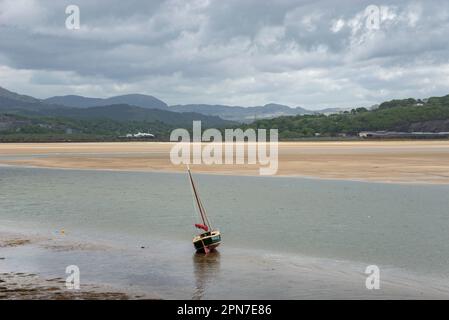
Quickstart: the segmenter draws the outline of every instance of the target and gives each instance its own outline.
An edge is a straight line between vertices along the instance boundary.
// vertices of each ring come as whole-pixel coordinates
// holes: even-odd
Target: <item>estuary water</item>
[[[54,240],[57,245],[41,244],[1,249],[0,271],[38,272],[46,276],[64,276],[65,265],[75,264],[80,267],[83,281],[103,283],[155,293],[162,298],[186,299],[231,298],[261,299],[346,298],[449,298],[449,185],[412,185],[295,178],[231,176],[194,174],[201,197],[213,225],[219,228],[224,236],[217,253],[206,256],[194,254],[191,240],[195,232],[193,224],[198,221],[188,180],[186,174],[25,168],[0,166],[0,230],[13,231]],[[380,290],[367,290],[365,269],[369,264],[380,267],[381,285]]]

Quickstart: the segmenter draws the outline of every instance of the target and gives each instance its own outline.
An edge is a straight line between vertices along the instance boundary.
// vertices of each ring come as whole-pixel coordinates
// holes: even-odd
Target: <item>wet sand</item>
[[[279,165],[278,176],[294,176],[385,182],[424,183],[449,183],[449,141],[358,141],[354,142],[279,142]],[[141,171],[185,171],[185,166],[171,164],[170,153],[173,143],[144,142],[128,142],[126,143],[66,143],[0,144],[0,164],[54,168]],[[260,165],[237,164],[229,165],[202,165],[191,165],[196,172],[215,174],[248,175],[259,175]]]
[[[186,254],[179,251],[176,246],[168,250],[181,254],[179,258],[165,255],[165,259],[161,259],[160,252],[138,248],[138,253],[133,250],[121,250],[96,244],[85,244],[62,239],[48,238],[44,236],[9,234],[0,231],[0,299],[140,299],[230,299],[337,299],[447,299],[449,295],[447,279],[423,277],[389,268],[382,268],[382,282],[380,290],[369,290],[365,288],[366,275],[363,271],[366,266],[350,262],[309,257],[294,257],[255,251],[251,252],[224,248],[208,255]],[[65,277],[62,266],[70,261],[75,261],[80,264],[81,276],[81,290],[70,290],[65,287]],[[102,257],[93,264],[95,283],[83,280],[88,278],[85,263]],[[112,282],[104,282],[105,279],[113,279]]]
[[[17,300],[32,300],[36,299],[63,300],[126,300],[131,298],[128,294],[120,292],[109,292],[95,286],[85,287],[81,290],[68,290],[65,286],[65,280],[61,278],[45,279],[35,274],[25,273],[17,273],[11,272],[9,273],[0,273],[0,299]]]
[[[27,272],[19,272],[8,270],[6,273],[1,262],[5,265],[6,259],[13,260],[16,258],[14,254],[8,253],[6,258],[2,250],[27,246],[40,245],[45,248],[54,252],[72,250],[82,250],[86,251],[94,249],[92,247],[75,244],[55,244],[51,245],[45,244],[54,240],[40,236],[29,236],[6,232],[0,232],[0,299],[17,300],[32,300],[36,299],[55,300],[117,300],[140,299],[153,299],[156,297],[150,295],[131,293],[124,290],[114,288],[110,288],[104,285],[88,284],[83,284],[79,289],[67,290],[65,278],[59,277],[47,277],[33,273]]]

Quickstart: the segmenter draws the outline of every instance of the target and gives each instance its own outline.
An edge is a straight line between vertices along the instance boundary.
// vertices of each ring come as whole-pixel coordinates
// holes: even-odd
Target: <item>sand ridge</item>
[[[386,182],[425,183],[449,183],[449,141],[415,140],[411,141],[346,141],[324,142],[279,142],[279,165],[278,176],[301,176],[331,179],[341,179]],[[170,151],[175,143],[151,142],[116,142],[114,143],[22,143],[0,144],[0,164],[54,168],[141,171],[169,171],[180,172],[185,171],[185,165],[173,165],[170,160]],[[201,173],[244,175],[259,175],[260,164],[252,165],[246,163],[227,165],[191,165],[192,169]]]

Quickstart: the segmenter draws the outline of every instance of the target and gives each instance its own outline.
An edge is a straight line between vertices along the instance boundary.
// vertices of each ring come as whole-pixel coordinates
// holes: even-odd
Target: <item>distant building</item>
[[[152,135],[154,134],[148,133],[139,132],[135,134],[126,134],[125,137],[128,138],[153,138],[156,136]]]
[[[372,139],[395,139],[393,138],[402,139],[408,138],[411,139],[434,139],[449,138],[449,132],[405,132],[383,131],[364,131],[359,133],[359,137],[367,139],[371,138]]]
[[[359,132],[359,137],[364,138],[372,137],[372,135],[373,137],[372,132],[368,132],[364,131],[363,132]]]

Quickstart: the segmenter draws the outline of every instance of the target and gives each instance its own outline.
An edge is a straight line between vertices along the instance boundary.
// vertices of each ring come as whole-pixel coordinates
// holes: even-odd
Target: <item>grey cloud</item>
[[[0,86],[14,85],[13,90],[42,97],[53,90],[57,94],[80,94],[105,96],[123,93],[138,92],[152,94],[170,103],[226,103],[246,105],[259,105],[269,101],[311,107],[330,106],[369,105],[390,98],[406,96],[447,94],[448,64],[449,3],[445,1],[400,1],[379,3],[383,13],[379,30],[370,30],[365,27],[365,8],[374,1],[305,1],[217,0],[123,1],[77,1],[81,11],[81,30],[74,31],[65,29],[65,7],[74,1],[0,0],[0,69],[10,75],[23,76],[24,69],[30,76],[22,80],[0,75]]]

